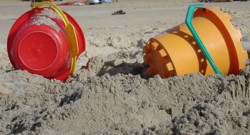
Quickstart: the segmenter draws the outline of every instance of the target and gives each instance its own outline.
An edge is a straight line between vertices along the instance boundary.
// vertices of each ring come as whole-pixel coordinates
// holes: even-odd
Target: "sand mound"
[[[205,77],[199,74],[192,74],[181,77],[174,77],[167,79],[162,79],[157,75],[152,78],[147,79],[143,69],[146,67],[141,63],[129,63],[125,61],[115,66],[111,58],[125,59],[125,56],[132,60],[137,57],[141,57],[140,52],[119,52],[108,56],[104,58],[98,57],[92,58],[89,63],[89,68],[80,70],[75,76],[69,79],[65,84],[54,80],[48,80],[39,76],[30,74],[24,71],[17,71],[1,72],[1,87],[9,90],[9,94],[5,94],[1,95],[0,102],[1,121],[0,132],[5,133],[21,133],[26,134],[30,133],[49,134],[134,134],[191,134],[195,133],[200,134],[226,134],[249,133],[250,126],[250,122],[249,118],[250,114],[249,67],[239,76],[232,75],[227,77],[223,77],[216,75]],[[130,54],[129,56],[123,54]]]

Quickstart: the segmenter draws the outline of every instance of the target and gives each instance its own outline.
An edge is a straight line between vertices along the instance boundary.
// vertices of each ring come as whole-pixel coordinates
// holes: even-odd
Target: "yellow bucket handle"
[[[67,37],[69,41],[71,57],[72,57],[72,61],[71,65],[70,74],[73,75],[75,70],[77,56],[79,51],[77,39],[76,34],[74,27],[68,20],[68,19],[59,7],[54,4],[50,2],[39,2],[37,3],[33,3],[31,6],[33,9],[36,8],[44,6],[48,6],[52,7],[55,11],[56,12],[57,12],[63,21],[65,25],[66,33]]]

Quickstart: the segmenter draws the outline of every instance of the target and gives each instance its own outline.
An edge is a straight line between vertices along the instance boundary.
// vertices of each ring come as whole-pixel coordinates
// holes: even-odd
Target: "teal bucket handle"
[[[211,66],[216,74],[223,75],[220,71],[217,66],[213,60],[211,56],[204,45],[199,36],[194,28],[192,24],[192,20],[194,13],[194,11],[198,8],[204,8],[203,5],[204,4],[193,4],[195,5],[190,5],[188,9],[188,12],[187,13],[185,22],[187,26],[192,34],[199,47],[206,58],[209,62]]]

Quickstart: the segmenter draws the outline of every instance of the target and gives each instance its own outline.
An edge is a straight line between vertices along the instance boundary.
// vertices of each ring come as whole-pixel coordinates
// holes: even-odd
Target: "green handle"
[[[204,45],[201,40],[199,36],[194,28],[192,24],[192,20],[195,9],[200,8],[204,8],[202,4],[197,4],[193,5],[190,5],[188,9],[188,12],[187,13],[185,22],[187,26],[191,32],[195,40],[199,46],[202,52],[205,56],[206,58],[209,62],[213,69],[216,74],[223,75],[218,68],[214,62],[212,58]]]

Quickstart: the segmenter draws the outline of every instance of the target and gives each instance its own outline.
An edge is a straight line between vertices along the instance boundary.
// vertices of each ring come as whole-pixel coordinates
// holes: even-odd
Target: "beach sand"
[[[42,134],[46,135],[115,134],[143,135],[164,134],[180,134],[184,135],[199,134],[213,135],[238,134],[246,135],[250,134],[250,67],[248,61],[245,69],[238,75],[221,76],[217,75],[204,76],[198,73],[190,74],[162,79],[158,74],[152,77],[146,77],[147,66],[143,60],[143,47],[149,39],[184,22],[189,4],[197,3],[190,0],[120,0],[116,3],[87,6],[63,6],[59,7],[74,17],[81,27],[85,36],[87,49],[78,59],[75,75],[62,82],[55,80],[49,80],[38,75],[31,74],[26,71],[14,70],[9,61],[6,49],[9,30],[19,16],[30,9],[30,2],[2,0],[0,4],[0,134]],[[250,2],[221,2],[219,3],[204,3],[204,6],[218,6],[232,17],[232,22],[236,29],[240,29],[243,37],[242,44],[246,50],[250,52]],[[122,10],[127,13],[123,15],[110,15],[117,10]]]

